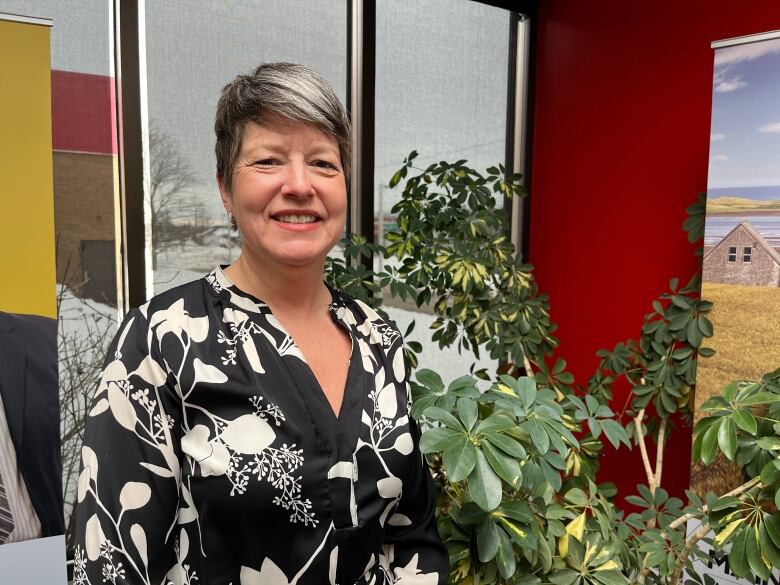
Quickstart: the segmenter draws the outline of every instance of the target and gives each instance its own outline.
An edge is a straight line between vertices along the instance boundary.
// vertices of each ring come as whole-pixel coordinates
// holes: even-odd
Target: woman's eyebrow
[[[246,142],[245,146],[242,150],[246,153],[252,153],[258,150],[263,150],[275,152],[286,152],[287,149],[281,141],[270,140],[266,139],[267,140],[258,140],[251,142]]]

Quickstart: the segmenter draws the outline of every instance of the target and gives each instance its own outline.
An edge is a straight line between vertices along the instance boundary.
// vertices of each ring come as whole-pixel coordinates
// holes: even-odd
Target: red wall
[[[116,127],[114,78],[107,76],[52,70],[52,93],[53,149],[58,150],[98,154],[116,154]]]
[[[531,209],[530,257],[542,290],[551,293],[552,319],[559,324],[560,351],[581,384],[586,384],[598,361],[593,352],[600,348],[612,348],[617,341],[638,336],[643,315],[651,310],[650,304],[675,275],[686,281],[699,265],[681,227],[686,208],[707,185],[713,61],[712,40],[780,29],[780,1],[758,0],[736,4],[730,0],[662,1],[544,0],[538,4],[533,159],[530,177]],[[638,453],[623,451],[606,455],[599,480],[616,482],[623,496],[632,492],[636,483],[645,482]],[[663,487],[681,496],[688,485],[690,434],[677,431],[664,466]],[[613,407],[622,408],[626,395],[617,396]]]

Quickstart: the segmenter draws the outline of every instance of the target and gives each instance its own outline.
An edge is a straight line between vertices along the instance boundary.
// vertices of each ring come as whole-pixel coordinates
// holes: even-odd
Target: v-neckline
[[[324,282],[331,296],[331,301],[328,305],[328,313],[337,326],[343,328],[349,337],[351,345],[341,403],[338,413],[334,410],[324,390],[301,348],[289,332],[275,315],[268,304],[254,295],[241,289],[225,274],[224,269],[227,265],[219,265],[210,275],[214,275],[212,286],[216,283],[218,292],[226,291],[232,295],[229,300],[241,307],[247,309],[251,308],[258,313],[272,316],[276,322],[275,326],[290,342],[294,346],[305,369],[311,379],[309,384],[301,384],[296,381],[296,385],[303,397],[310,394],[320,403],[320,407],[328,412],[331,423],[336,426],[343,426],[346,413],[353,400],[357,402],[362,412],[362,400],[357,396],[352,396],[351,388],[357,388],[355,366],[359,361],[360,356],[355,355],[359,348],[355,340],[355,336],[349,325],[338,314],[338,308],[347,308],[339,290]],[[250,307],[244,302],[235,303],[235,296],[254,305]],[[282,360],[290,374],[295,378],[295,374],[287,364]],[[308,386],[312,388],[311,392],[307,391]]]
[[[351,346],[347,366],[347,374],[344,380],[344,386],[338,413],[333,408],[323,387],[306,358],[302,349],[278,318],[274,316],[281,330],[291,341],[300,354],[300,359],[313,382],[313,393],[320,400],[321,406],[329,412],[334,424],[341,424],[351,386],[350,382],[353,377],[353,367],[356,362],[355,353],[357,346],[353,334],[348,325],[337,316],[335,297],[337,291],[328,287],[331,294],[332,301],[328,306],[329,315],[334,322],[347,333]],[[269,306],[269,314],[273,314]]]

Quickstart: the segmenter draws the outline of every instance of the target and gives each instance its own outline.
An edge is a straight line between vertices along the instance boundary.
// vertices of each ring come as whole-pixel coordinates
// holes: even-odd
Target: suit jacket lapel
[[[0,390],[10,433],[17,455],[18,464],[21,465],[21,460],[24,425],[25,387],[26,355],[24,349],[24,341],[21,336],[14,334],[0,319],[0,363]]]

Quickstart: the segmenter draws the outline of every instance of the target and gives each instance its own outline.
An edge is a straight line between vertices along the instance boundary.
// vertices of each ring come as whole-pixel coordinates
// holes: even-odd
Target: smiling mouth
[[[287,214],[283,214],[281,215],[272,216],[272,219],[283,223],[300,224],[305,224],[314,223],[321,220],[316,216],[311,215]]]

